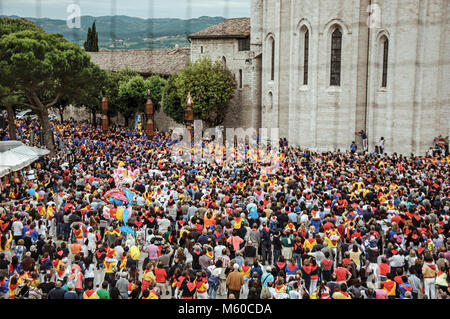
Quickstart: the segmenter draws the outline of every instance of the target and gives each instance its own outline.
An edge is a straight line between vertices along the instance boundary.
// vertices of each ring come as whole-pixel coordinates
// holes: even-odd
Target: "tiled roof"
[[[198,38],[244,38],[250,36],[250,18],[232,18],[224,21],[218,24],[205,29],[193,34],[189,35],[189,38],[193,39]]]
[[[91,61],[104,70],[119,71],[126,69],[127,67],[143,75],[150,75],[155,74],[167,76],[178,72],[184,69],[190,59],[190,48],[182,48],[178,49],[147,49],[125,50],[101,50],[98,52],[87,52],[91,57]]]

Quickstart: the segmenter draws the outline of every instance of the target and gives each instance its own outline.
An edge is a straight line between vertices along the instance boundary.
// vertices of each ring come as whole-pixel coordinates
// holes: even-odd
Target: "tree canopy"
[[[120,112],[124,117],[127,125],[129,120],[135,113],[144,112],[147,99],[147,93],[149,89],[151,93],[150,96],[156,110],[161,101],[163,89],[166,84],[166,80],[156,74],[146,79],[145,79],[135,71],[130,69],[126,69],[118,72],[108,71],[107,74],[105,89],[109,104],[109,109],[113,112]]]
[[[0,79],[0,84],[14,91],[19,90],[27,97],[27,103],[21,103],[29,107],[38,114],[43,131],[46,146],[53,154],[55,150],[53,138],[48,119],[48,108],[54,106],[63,95],[69,98],[80,94],[91,84],[87,77],[92,66],[89,55],[77,45],[69,42],[61,35],[47,33],[41,29],[30,25],[23,21],[12,22],[5,19],[0,19],[0,34],[4,34],[0,39]],[[14,31],[14,23],[19,31]]]
[[[88,28],[87,37],[86,41],[84,43],[84,49],[88,52],[97,52],[99,51],[98,40],[98,33],[96,30],[95,20],[92,25],[92,28]]]

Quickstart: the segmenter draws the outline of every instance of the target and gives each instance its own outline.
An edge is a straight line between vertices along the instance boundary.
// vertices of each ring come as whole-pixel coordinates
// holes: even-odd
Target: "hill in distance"
[[[77,29],[72,29],[68,28],[66,20],[61,20],[45,18],[26,18],[49,33],[57,33],[61,34],[68,40],[78,44],[82,47],[86,39],[88,28],[91,27],[94,20],[96,21],[96,28],[98,33],[99,49],[135,49],[158,48],[173,48],[177,45],[181,47],[189,46],[188,35],[217,24],[225,20],[223,17],[206,17],[206,16],[184,20],[183,19],[171,18],[145,19],[120,15],[116,16],[103,16],[99,17],[87,16],[81,16],[81,28]],[[16,19],[19,16],[8,16]]]

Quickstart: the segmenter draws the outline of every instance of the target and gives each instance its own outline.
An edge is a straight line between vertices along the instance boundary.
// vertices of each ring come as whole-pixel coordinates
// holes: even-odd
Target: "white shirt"
[[[189,252],[185,247],[184,251],[186,258],[186,263],[192,263],[193,259],[192,255]]]
[[[43,224],[39,227],[38,231],[39,235],[44,235],[45,237],[47,230],[47,229],[45,225]]]
[[[91,233],[89,232],[87,236],[88,242],[88,249],[93,250],[95,251],[96,247],[96,238],[97,240],[95,233]]]
[[[85,278],[94,278],[95,274],[95,268],[94,264],[90,264],[88,268],[86,269],[85,274]]]
[[[289,293],[289,299],[301,299],[301,297],[300,293],[296,290],[291,290]]]
[[[308,217],[308,215],[304,214],[302,215],[301,215],[300,219],[300,223],[304,223],[307,224],[309,220]]]
[[[215,260],[216,262],[221,255],[222,257],[222,252],[225,247],[226,249],[226,247],[222,245],[218,245],[214,247],[214,254]]]
[[[393,256],[389,258],[390,266],[393,267],[403,267],[404,265],[404,256],[396,255]]]
[[[12,225],[13,233],[14,236],[22,236],[23,225],[21,221],[16,220]]]
[[[163,219],[158,220],[158,223],[159,229],[161,233],[165,233],[170,225],[171,225],[171,223],[167,218],[163,218]]]
[[[221,267],[217,267],[214,265],[212,265],[208,267],[208,269],[211,273],[211,275],[216,277],[220,277],[220,276],[222,272],[222,268]]]

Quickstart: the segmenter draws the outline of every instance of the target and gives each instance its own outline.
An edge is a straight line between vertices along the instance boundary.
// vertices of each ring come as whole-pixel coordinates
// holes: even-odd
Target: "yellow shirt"
[[[327,240],[328,246],[328,247],[332,248],[336,248],[338,244],[340,236],[337,236],[337,239],[335,244],[333,244],[333,242],[330,238],[326,237],[325,238],[326,242]]]
[[[13,237],[10,235],[6,242],[5,247],[3,250],[0,244],[0,252],[5,252],[10,250],[10,244],[12,241]]]
[[[158,299],[158,297],[155,291],[152,289],[150,292],[149,296],[146,298],[143,297],[142,299]]]
[[[333,299],[352,299],[350,295],[346,295],[340,291],[333,293],[333,296],[332,294]]]
[[[86,293],[85,291],[83,294],[83,299],[100,299],[100,298],[96,292],[93,292],[89,297]]]
[[[153,282],[151,281],[156,282],[156,278],[153,272],[151,271],[147,271],[146,273],[145,271],[142,277],[142,279],[148,281]]]
[[[312,243],[307,239],[306,239],[303,244],[303,245],[305,249],[308,248],[309,248],[310,252],[314,246],[317,245],[317,241],[315,239]]]
[[[357,252],[350,251],[350,257],[353,262],[358,266],[360,266],[360,259],[361,251],[358,250]]]
[[[108,259],[108,258],[104,260],[105,272],[108,273],[112,273],[114,272],[114,268],[117,262],[115,259]]]
[[[189,235],[189,231],[185,229],[181,229],[180,232],[180,238],[182,238],[183,234],[183,233],[187,232]]]

